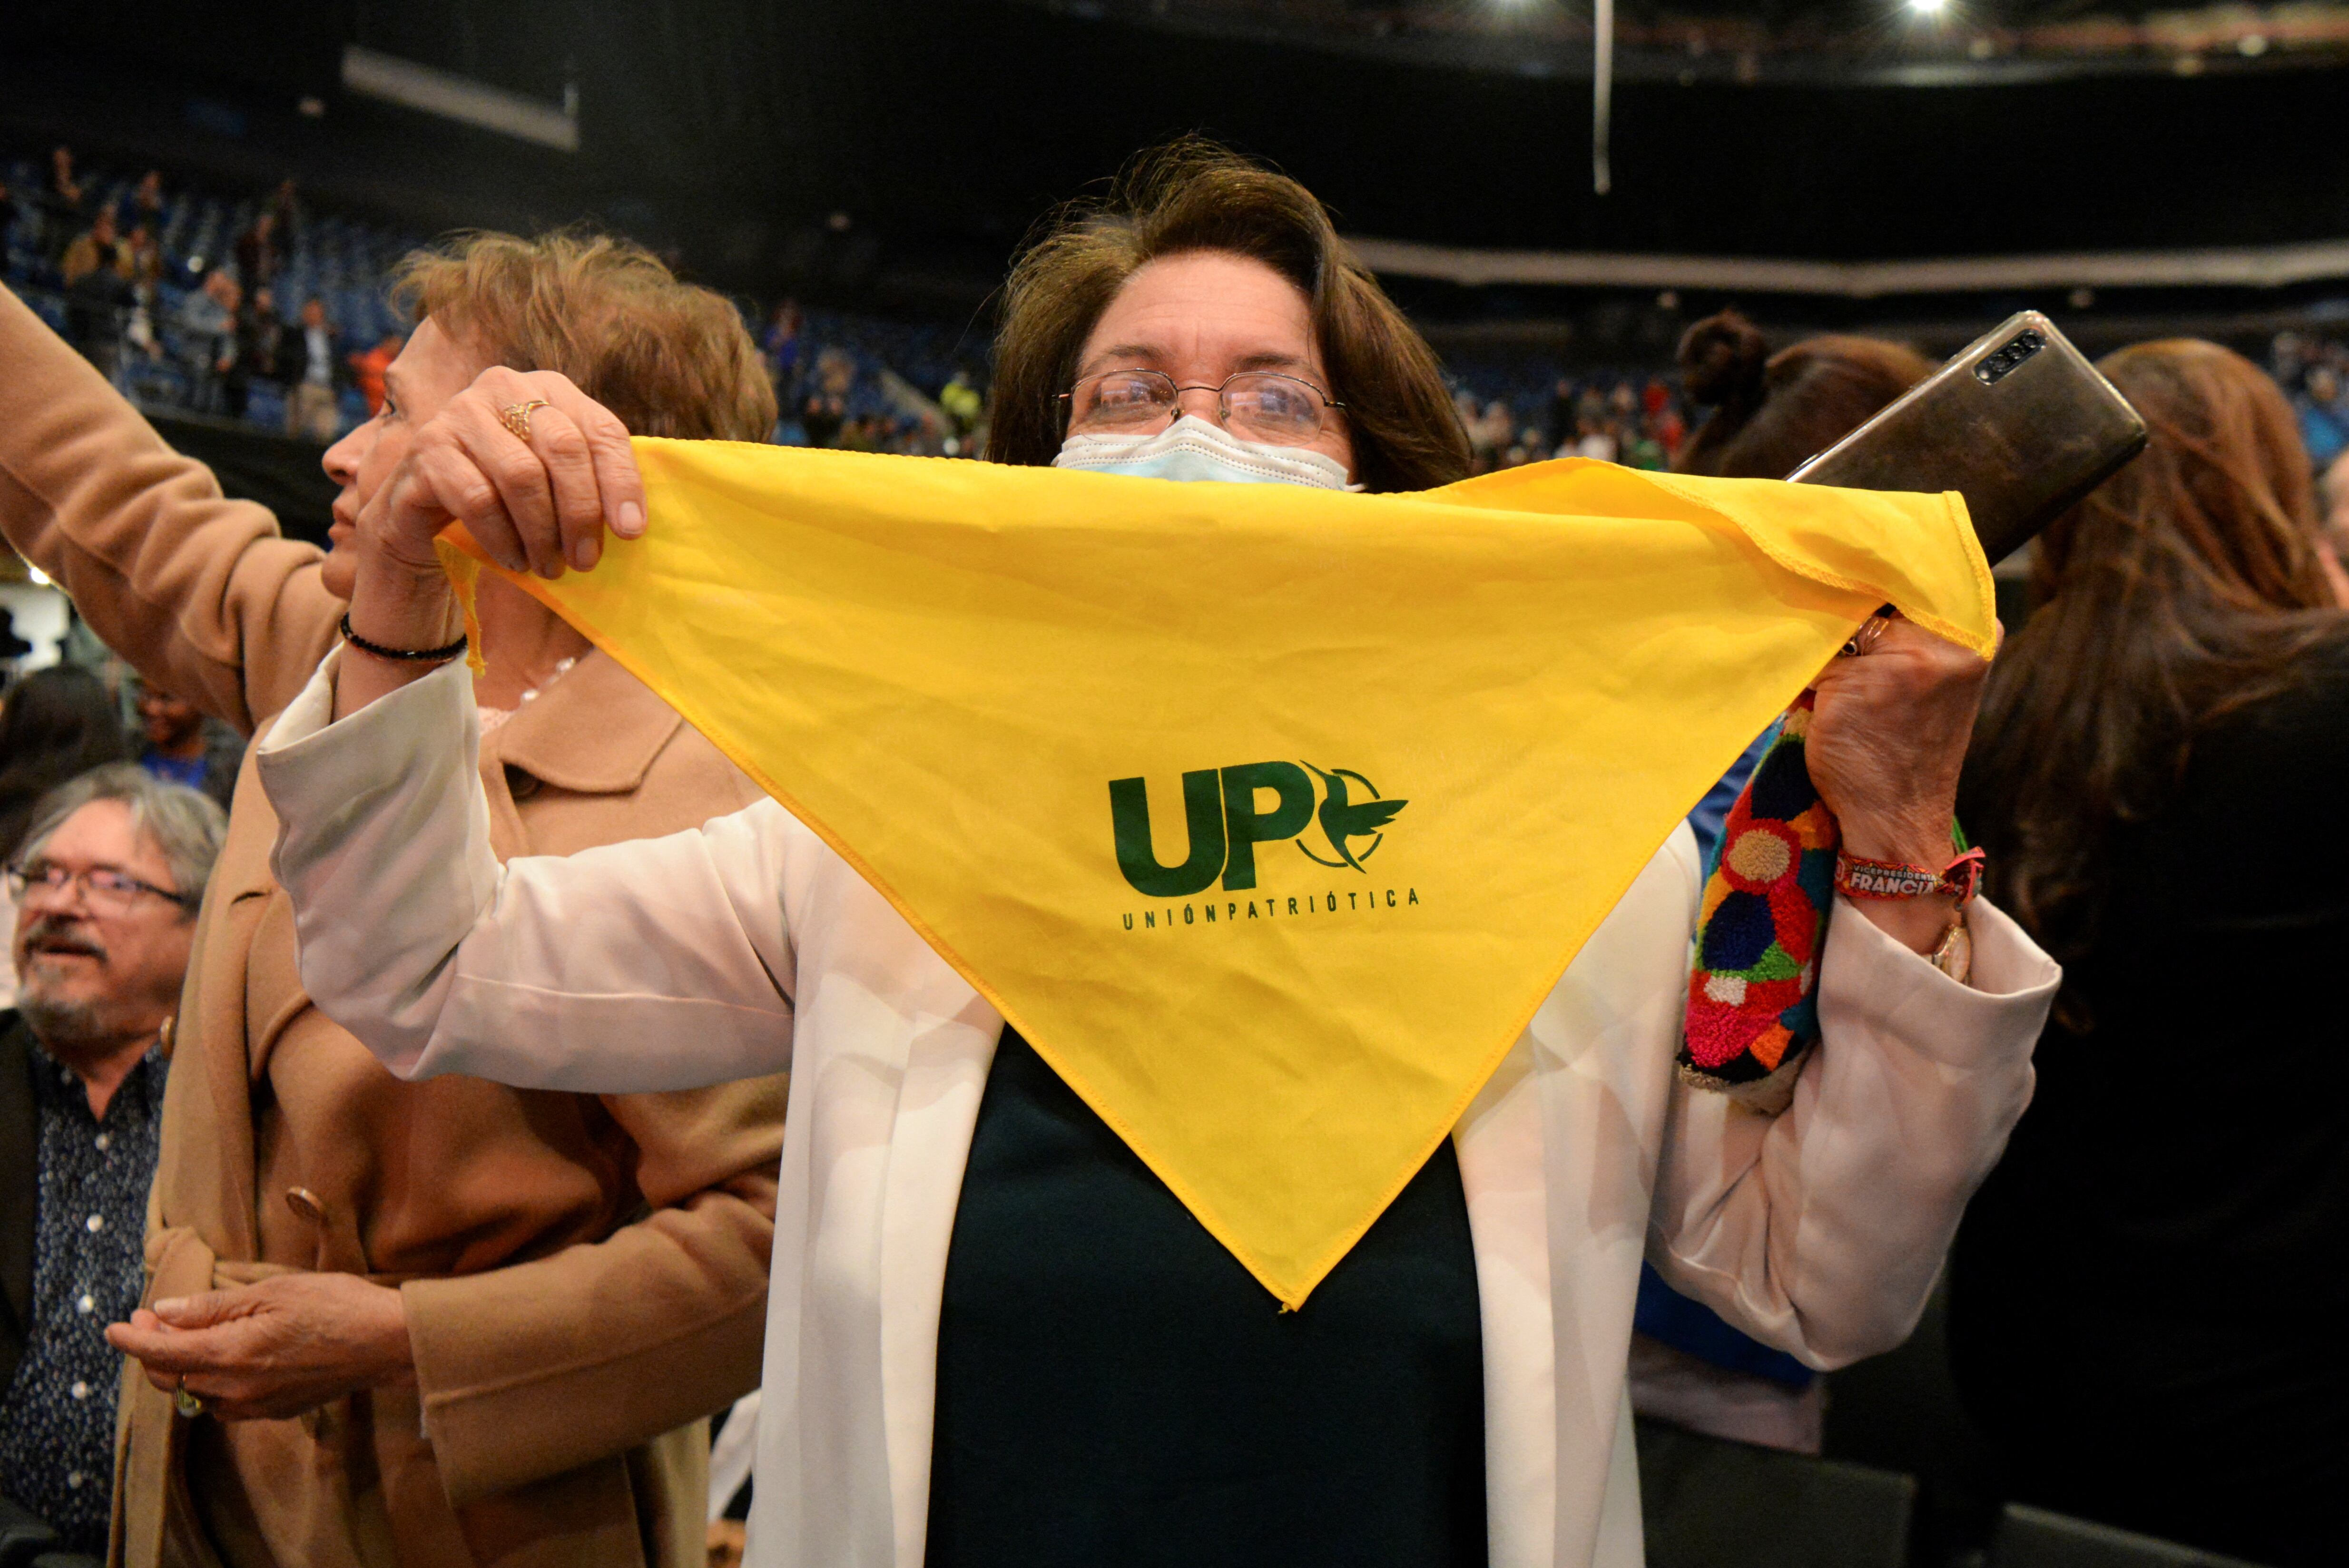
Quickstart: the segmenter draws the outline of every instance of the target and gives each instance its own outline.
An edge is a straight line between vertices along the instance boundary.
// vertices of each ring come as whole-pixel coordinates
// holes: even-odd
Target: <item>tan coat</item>
[[[698,1420],[757,1384],[785,1083],[778,1076],[690,1093],[603,1096],[520,1090],[461,1077],[404,1084],[309,1004],[298,979],[290,908],[267,867],[276,823],[248,764],[200,923],[178,1026],[148,1239],[150,1299],[298,1270],[352,1271],[402,1288],[418,1381],[357,1395],[293,1421],[181,1421],[135,1371],[126,1381],[114,1557],[133,1564],[685,1564],[701,1561],[707,1443]],[[251,734],[293,698],[333,641],[342,606],[320,585],[318,551],[282,538],[265,510],[223,500],[207,469],[171,452],[123,400],[5,289],[0,289],[0,531],[67,590],[92,627],[146,676]],[[481,757],[499,854],[561,852],[697,825],[755,799],[757,789],[647,689],[602,655],[589,655],[491,739]]]

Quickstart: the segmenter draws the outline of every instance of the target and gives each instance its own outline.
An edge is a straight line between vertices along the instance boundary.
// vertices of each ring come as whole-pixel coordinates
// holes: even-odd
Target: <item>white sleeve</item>
[[[501,866],[491,851],[487,807],[478,776],[479,727],[468,670],[456,662],[339,721],[331,723],[336,652],[275,725],[259,751],[258,771],[281,822],[272,866],[295,904],[301,979],[314,1002],[404,1078],[459,1072],[523,1087],[604,1094],[683,1089],[782,1070],[791,1065],[792,953],[781,895],[791,819],[767,800],[693,830],[555,857],[520,857]]]
[[[1818,989],[1821,1038],[1799,1073],[1791,1106],[1776,1118],[1744,1109],[1720,1094],[1675,1083],[1651,1221],[1649,1258],[1674,1288],[1703,1301],[1748,1334],[1826,1369],[1897,1346],[1916,1326],[1970,1196],[1997,1161],[2033,1090],[2032,1055],[2060,980],[2060,969],[2004,913],[1980,899],[1967,912],[1974,952],[1970,985],[1954,982],[1838,898],[1830,924]]]

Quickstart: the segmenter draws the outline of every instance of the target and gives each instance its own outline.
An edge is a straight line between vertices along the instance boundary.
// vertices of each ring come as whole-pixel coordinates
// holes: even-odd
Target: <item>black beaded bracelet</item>
[[[359,635],[353,628],[347,611],[340,621],[340,631],[344,640],[363,653],[378,658],[406,663],[445,662],[463,655],[468,649],[468,639],[460,634],[453,643],[438,648],[417,650],[393,648],[374,643]]]

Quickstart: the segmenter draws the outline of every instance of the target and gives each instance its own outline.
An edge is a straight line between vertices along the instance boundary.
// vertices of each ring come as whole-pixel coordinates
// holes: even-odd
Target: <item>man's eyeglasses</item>
[[[188,905],[187,896],[109,868],[95,868],[78,872],[46,861],[39,861],[6,869],[5,877],[11,895],[21,906],[37,900],[45,903],[62,903],[69,890],[79,884],[86,906],[94,913],[109,916],[126,915],[143,895],[153,895],[185,909]]]
[[[1222,423],[1237,434],[1271,445],[1295,446],[1309,443],[1325,428],[1327,411],[1346,407],[1320,388],[1299,377],[1271,371],[1243,371],[1226,379],[1219,387],[1179,386],[1169,377],[1158,371],[1121,368],[1081,379],[1071,391],[1059,396],[1067,407],[1069,433],[1139,433],[1173,421],[1180,413],[1179,394],[1191,390],[1216,390]]]

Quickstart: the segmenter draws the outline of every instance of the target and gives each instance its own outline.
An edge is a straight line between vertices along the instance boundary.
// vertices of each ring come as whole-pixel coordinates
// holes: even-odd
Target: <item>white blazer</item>
[[[459,1071],[523,1086],[595,1094],[682,1088],[789,1068],[792,1075],[781,1174],[750,1553],[761,1568],[919,1568],[924,1560],[941,1291],[953,1219],[1000,1018],[834,851],[771,800],[684,834],[498,865],[474,769],[479,734],[467,672],[456,664],[332,725],[331,658],[261,749],[258,768],[283,823],[274,867],[296,908],[303,979],[315,1002],[405,1078]],[[1496,1568],[1637,1568],[1642,1544],[1625,1372],[1640,1259],[1757,1337],[1825,1368],[1894,1346],[1912,1329],[1969,1197],[2032,1093],[2030,1057],[2058,978],[2057,967],[1994,908],[1972,906],[1973,986],[1960,985],[1843,906],[1820,972],[1822,1036],[1785,1114],[1770,1119],[1679,1084],[1674,1072],[1700,872],[1686,828],[1668,841],[1578,956],[1454,1132],[1477,1262],[1484,1345],[1490,1559]]]

